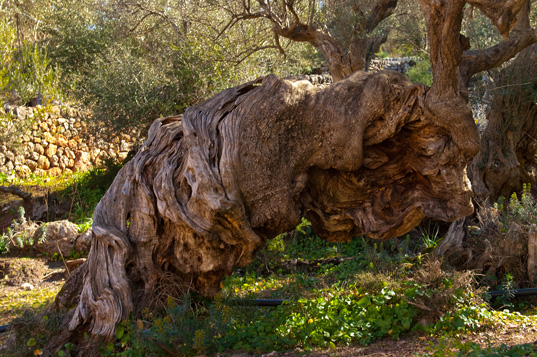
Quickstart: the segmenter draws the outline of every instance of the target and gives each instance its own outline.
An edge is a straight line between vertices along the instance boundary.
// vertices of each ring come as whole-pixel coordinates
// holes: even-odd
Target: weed
[[[34,237],[36,232],[39,228],[39,233],[37,237],[38,242],[43,243],[46,239],[46,229],[44,225],[40,227],[35,223],[26,219],[24,209],[22,206],[18,208],[18,213],[19,217],[13,221],[11,227],[7,228],[5,233],[0,236],[0,254],[5,254],[9,252],[11,248],[16,248],[20,249],[34,245]]]
[[[516,283],[513,278],[512,274],[507,273],[503,278],[498,286],[498,289],[504,291],[503,295],[496,299],[495,303],[500,305],[502,307],[500,308],[514,309],[513,300],[515,296],[514,290],[517,288]]]
[[[162,317],[149,318],[149,310],[143,311],[140,319],[131,318],[119,324],[116,330],[116,341],[105,345],[102,352],[104,356],[116,355],[127,356],[144,356],[149,354],[158,355],[192,355],[218,350],[218,342],[225,332],[231,319],[230,308],[217,302],[207,308],[198,304],[194,305],[190,295],[186,293],[179,304],[173,299],[169,299],[167,308],[168,314]]]
[[[423,246],[423,250],[426,252],[431,251],[437,246],[439,239],[439,229],[438,225],[431,222],[431,220],[428,220],[426,228],[420,225],[419,229],[421,234],[421,242]]]
[[[489,278],[495,276],[494,280],[488,279],[490,283],[506,282],[507,273],[511,274],[510,279],[521,287],[531,286],[528,274],[528,237],[530,232],[537,223],[537,203],[530,193],[532,187],[526,183],[520,195],[513,193],[508,201],[501,197],[493,207],[485,207],[480,209],[477,214],[481,228],[478,235],[471,237],[473,241],[469,243],[477,250],[472,254],[478,258],[480,254],[491,257],[486,260]],[[492,285],[491,288],[499,288]],[[481,260],[476,257],[476,261]]]

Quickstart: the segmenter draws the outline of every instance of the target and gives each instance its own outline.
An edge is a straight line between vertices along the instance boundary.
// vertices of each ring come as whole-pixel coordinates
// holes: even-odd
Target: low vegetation
[[[223,281],[222,290],[213,302],[204,300],[193,291],[185,291],[171,276],[163,280],[159,291],[155,292],[154,305],[118,325],[116,340],[94,346],[104,355],[116,356],[175,355],[191,355],[239,352],[256,354],[294,350],[297,354],[322,348],[339,348],[350,345],[370,345],[381,339],[403,339],[416,335],[438,342],[423,349],[425,355],[433,356],[456,355],[492,355],[505,356],[537,354],[535,346],[530,344],[506,345],[473,342],[471,336],[509,325],[521,329],[537,324],[536,310],[531,300],[521,301],[508,294],[499,299],[491,300],[486,293],[490,288],[500,289],[516,283],[509,274],[492,282],[469,271],[458,271],[433,256],[433,251],[441,237],[441,226],[430,220],[409,235],[384,242],[357,236],[348,243],[329,243],[316,236],[308,221],[304,220],[294,231],[271,239],[263,250],[259,251],[254,261]],[[1,321],[7,323],[10,318],[17,316],[12,322],[16,344],[10,347],[14,354],[29,355],[38,354],[53,334],[58,323],[51,310],[42,309],[59,290],[57,285],[34,291],[11,291],[4,295],[0,304]],[[58,181],[32,178],[24,183],[31,186],[50,184],[60,187],[59,196],[79,203],[66,215],[78,222],[87,222],[95,205],[109,183],[110,173],[96,170]],[[513,219],[514,212],[526,212],[533,203],[525,192],[521,200],[505,204],[509,211],[496,204],[500,220]],[[275,307],[256,306],[255,299],[281,299],[284,303]],[[76,346],[68,344],[59,354],[67,355]]]

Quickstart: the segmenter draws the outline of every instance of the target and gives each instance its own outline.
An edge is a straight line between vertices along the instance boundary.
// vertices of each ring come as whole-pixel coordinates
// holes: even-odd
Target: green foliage
[[[426,226],[422,224],[419,228],[421,235],[421,242],[423,246],[424,251],[429,251],[435,248],[440,240],[439,233],[439,229],[438,225],[434,224],[429,219]]]
[[[502,42],[502,37],[496,28],[486,16],[481,11],[472,11],[471,16],[465,16],[463,22],[463,34],[469,38],[473,49],[483,49],[494,46],[496,44]]]
[[[34,243],[34,235],[37,229],[39,230],[38,241],[43,242],[46,238],[46,231],[44,227],[39,227],[34,223],[26,219],[24,207],[20,206],[18,209],[18,213],[19,217],[12,222],[11,227],[7,228],[5,232],[0,235],[0,254],[5,254],[9,252],[11,248],[16,248],[21,249],[25,247],[32,246]]]
[[[495,346],[489,341],[484,347],[477,343],[469,341],[468,342],[464,342],[459,339],[451,338],[443,338],[438,342],[431,344],[427,350],[432,352],[425,355],[428,356],[440,357],[449,356],[464,356],[477,357],[492,356],[497,357],[508,356],[512,357],[531,356],[537,355],[537,350],[533,344],[524,344],[512,346],[511,347],[505,344],[501,344],[500,346]]]
[[[325,291],[326,296],[321,296],[314,299],[300,299],[287,309],[282,308],[282,314],[286,316],[281,325],[277,327],[277,332],[283,336],[306,348],[317,347],[325,347],[355,343],[368,344],[377,339],[389,335],[396,339],[403,332],[411,328],[413,320],[418,314],[417,308],[407,303],[404,297],[413,298],[408,290],[396,291],[385,288],[376,294],[370,294],[360,289],[356,291],[351,290],[351,294],[339,292]]]
[[[524,184],[520,196],[513,192],[508,202],[501,196],[493,207],[483,207],[477,213],[480,226],[488,229],[478,230],[472,238],[477,241],[486,239],[491,243],[492,257],[500,263],[494,270],[489,269],[489,274],[483,278],[494,289],[496,284],[512,282],[521,287],[527,287],[529,282],[527,267],[527,253],[528,237],[537,222],[537,203],[531,194],[531,188],[530,184]],[[508,296],[502,301],[508,305]]]
[[[79,225],[79,230],[84,230],[90,227],[92,223],[93,212],[98,203],[109,187],[121,166],[119,165],[112,165],[107,168],[96,168],[84,173],[78,173],[79,178],[63,191],[60,194],[72,197],[74,201],[74,210],[70,212],[68,218]]]
[[[141,315],[122,323],[115,342],[104,347],[105,353],[113,355],[178,354],[193,355],[232,351],[240,351],[259,354],[273,350],[282,351],[293,348],[308,350],[321,347],[334,347],[355,344],[369,344],[383,337],[399,338],[402,334],[413,330],[438,335],[475,331],[495,326],[499,319],[510,315],[499,315],[490,311],[479,297],[471,282],[469,274],[443,271],[439,263],[425,263],[429,260],[421,256],[419,250],[424,248],[423,241],[412,251],[408,237],[380,244],[358,236],[349,243],[332,243],[321,240],[313,231],[310,222],[303,219],[293,234],[281,235],[268,242],[266,250],[259,252],[258,258],[249,266],[223,281],[223,289],[213,304],[188,297],[183,303],[153,314],[147,310]],[[236,298],[285,298],[288,302],[271,309],[234,303]],[[439,317],[424,326],[418,322],[424,315],[430,317],[433,309]],[[285,267],[299,260],[303,262],[303,267],[295,266],[288,271]],[[179,319],[183,322],[180,330],[173,322]]]
[[[431,87],[433,78],[429,60],[428,58],[424,58],[416,61],[416,65],[410,68],[410,69],[406,74],[411,81],[415,84],[423,84]]]
[[[40,94],[50,99],[61,97],[59,85],[58,77],[44,49],[40,48],[35,44],[32,44],[25,41],[21,42],[17,37],[15,25],[9,19],[2,17],[0,20],[0,98],[5,100],[10,98],[13,91],[15,90],[23,104]]]
[[[517,287],[512,274],[507,273],[503,278],[497,288],[505,293],[494,301],[495,304],[499,304],[502,307],[509,309],[514,309],[513,300],[515,296],[514,291]]]
[[[193,306],[191,298],[187,293],[179,304],[171,297],[167,303],[167,315],[162,317],[153,317],[147,308],[142,314],[143,319],[131,319],[118,324],[116,331],[116,341],[105,346],[102,352],[104,356],[114,355],[119,356],[173,355],[194,355],[219,350],[219,341],[226,332],[231,319],[231,309],[217,301],[206,309],[200,304]]]
[[[506,221],[515,221],[519,222],[524,225],[531,225],[537,223],[537,203],[534,199],[531,194],[531,184],[524,184],[520,200],[515,192],[513,193],[509,201],[509,205],[504,215]]]

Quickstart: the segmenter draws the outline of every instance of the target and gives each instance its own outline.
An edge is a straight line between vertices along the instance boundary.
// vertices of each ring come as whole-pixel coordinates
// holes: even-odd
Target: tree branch
[[[502,35],[507,40],[509,33],[517,21],[517,14],[525,5],[529,4],[529,0],[467,0],[466,2],[471,5],[476,7],[484,13],[492,22]]]
[[[498,66],[506,62],[514,57],[521,51],[532,44],[537,42],[537,30],[530,28],[529,21],[530,4],[528,0],[523,8],[519,9],[513,29],[509,35],[509,39],[489,48],[482,50],[474,50],[464,51],[459,70],[459,84],[462,91],[466,91],[471,77],[475,74]]]
[[[459,94],[458,77],[458,67],[462,57],[463,48],[460,34],[462,25],[463,11],[466,1],[464,0],[441,1],[429,0],[419,0],[421,10],[426,20],[426,24],[430,48],[430,56],[433,75],[433,81],[432,88],[429,94],[434,97],[441,97],[450,96],[457,97]]]
[[[382,21],[391,15],[394,11],[397,5],[398,0],[379,0],[375,6],[372,10],[370,15],[367,20],[365,30],[368,32],[372,32],[378,25]]]
[[[136,25],[134,29],[139,26],[142,21],[149,15],[151,15],[159,17],[166,21],[167,23],[171,25],[175,32],[181,37],[183,35],[180,29],[174,21],[173,21],[167,16],[163,13],[159,11],[146,8],[141,4],[139,3],[133,4],[142,11],[147,13],[148,15],[144,16],[140,22]]]
[[[31,200],[32,196],[30,193],[21,190],[19,187],[15,186],[0,186],[0,192],[12,194],[17,196],[21,198],[25,201]]]

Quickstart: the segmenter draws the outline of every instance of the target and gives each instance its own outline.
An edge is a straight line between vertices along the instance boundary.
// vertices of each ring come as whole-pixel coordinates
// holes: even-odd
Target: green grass
[[[28,310],[39,311],[51,303],[61,288],[61,284],[57,284],[55,285],[49,285],[45,287],[40,287],[33,290],[4,289],[0,294],[0,325],[9,324],[13,318],[20,316],[23,312]]]
[[[66,202],[71,208],[63,218],[75,223],[79,226],[79,231],[82,232],[91,226],[93,213],[96,206],[114,179],[121,166],[111,162],[102,168],[95,168],[85,172],[77,172],[65,174],[58,176],[40,176],[33,174],[26,178],[18,178],[11,175],[0,174],[0,185],[13,185],[18,186],[29,192],[33,192],[46,191],[47,195],[51,196],[59,202]]]

